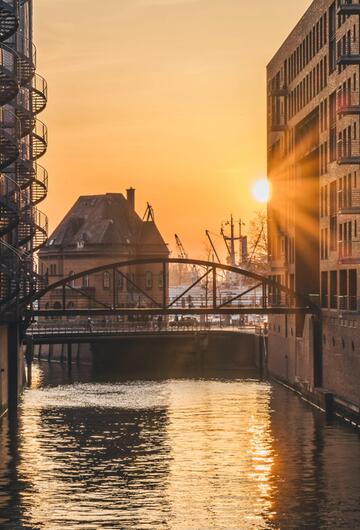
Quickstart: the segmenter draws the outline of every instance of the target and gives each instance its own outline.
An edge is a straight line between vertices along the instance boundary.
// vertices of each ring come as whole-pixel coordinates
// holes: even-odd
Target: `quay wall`
[[[261,369],[264,356],[264,338],[255,334],[233,331],[201,332],[190,334],[160,334],[148,336],[119,337],[99,340],[91,343],[71,344],[71,362],[80,364],[91,364],[96,372],[97,367],[102,369],[107,366],[112,368],[118,372],[141,374],[153,372],[171,377],[182,376],[193,370],[211,372],[239,370],[257,371]],[[68,363],[69,344],[44,344],[34,346],[34,357],[44,361]]]
[[[302,334],[299,338],[295,336],[296,323],[294,317],[288,317],[287,323],[284,316],[272,317],[269,325],[267,366],[269,375],[301,393],[303,397],[324,409],[330,403],[333,408],[333,412],[360,423],[360,322],[350,314],[345,314],[340,317],[324,313],[321,320],[322,324],[320,344],[316,345],[314,341],[313,319],[310,315],[306,317]],[[315,357],[321,349],[321,363],[322,381],[320,385],[316,384],[314,371]]]

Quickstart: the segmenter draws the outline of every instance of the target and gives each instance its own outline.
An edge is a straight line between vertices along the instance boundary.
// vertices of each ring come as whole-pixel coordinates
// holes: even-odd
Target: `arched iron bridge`
[[[52,283],[23,300],[22,305],[22,312],[29,317],[67,317],[117,315],[145,318],[157,315],[189,315],[294,314],[318,314],[319,308],[311,300],[264,276],[234,266],[201,260],[173,258],[149,258],[123,261],[103,265],[68,276]],[[170,270],[171,265],[191,267],[196,271],[195,278],[177,294],[170,294],[169,284],[171,279]],[[243,287],[236,293],[224,284],[224,275],[230,275],[233,283]],[[155,276],[156,286],[152,290],[146,283],[151,272],[152,288]],[[196,291],[201,292],[201,296],[192,294]]]

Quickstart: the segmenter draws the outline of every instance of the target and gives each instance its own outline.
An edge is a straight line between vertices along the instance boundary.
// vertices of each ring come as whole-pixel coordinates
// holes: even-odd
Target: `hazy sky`
[[[231,212],[237,217],[248,218],[258,207],[251,198],[249,189],[253,180],[266,175],[265,103],[265,66],[311,1],[309,0],[163,0],[35,0],[35,41],[38,51],[38,70],[49,82],[49,102],[47,110],[39,116],[49,127],[49,153],[39,162],[49,169],[49,196],[41,207],[50,217],[50,226],[52,230],[79,195],[124,191],[129,185],[137,188],[137,210],[142,214],[148,201],[153,205],[158,223],[167,240],[173,247],[173,234],[178,232],[191,255],[202,255],[205,228],[215,231]]]

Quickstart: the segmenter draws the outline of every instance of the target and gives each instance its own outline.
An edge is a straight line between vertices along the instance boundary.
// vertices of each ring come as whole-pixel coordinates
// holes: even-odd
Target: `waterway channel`
[[[103,529],[130,530],[207,530],[316,529],[347,530],[360,529],[360,437],[356,430],[339,422],[327,423],[323,415],[289,391],[276,384],[238,377],[172,380],[123,380],[114,374],[99,374],[96,378],[86,366],[69,374],[64,366],[43,364],[34,366],[32,385],[23,395],[17,421],[4,417],[0,422],[0,530],[98,530]]]

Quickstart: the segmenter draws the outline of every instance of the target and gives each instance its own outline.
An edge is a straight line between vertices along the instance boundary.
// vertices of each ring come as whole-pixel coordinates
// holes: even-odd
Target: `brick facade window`
[[[103,289],[107,289],[106,290],[110,289],[110,275],[108,271],[105,271],[103,274]]]
[[[153,286],[153,275],[151,271],[147,271],[145,275],[145,287],[147,290],[151,290]]]

